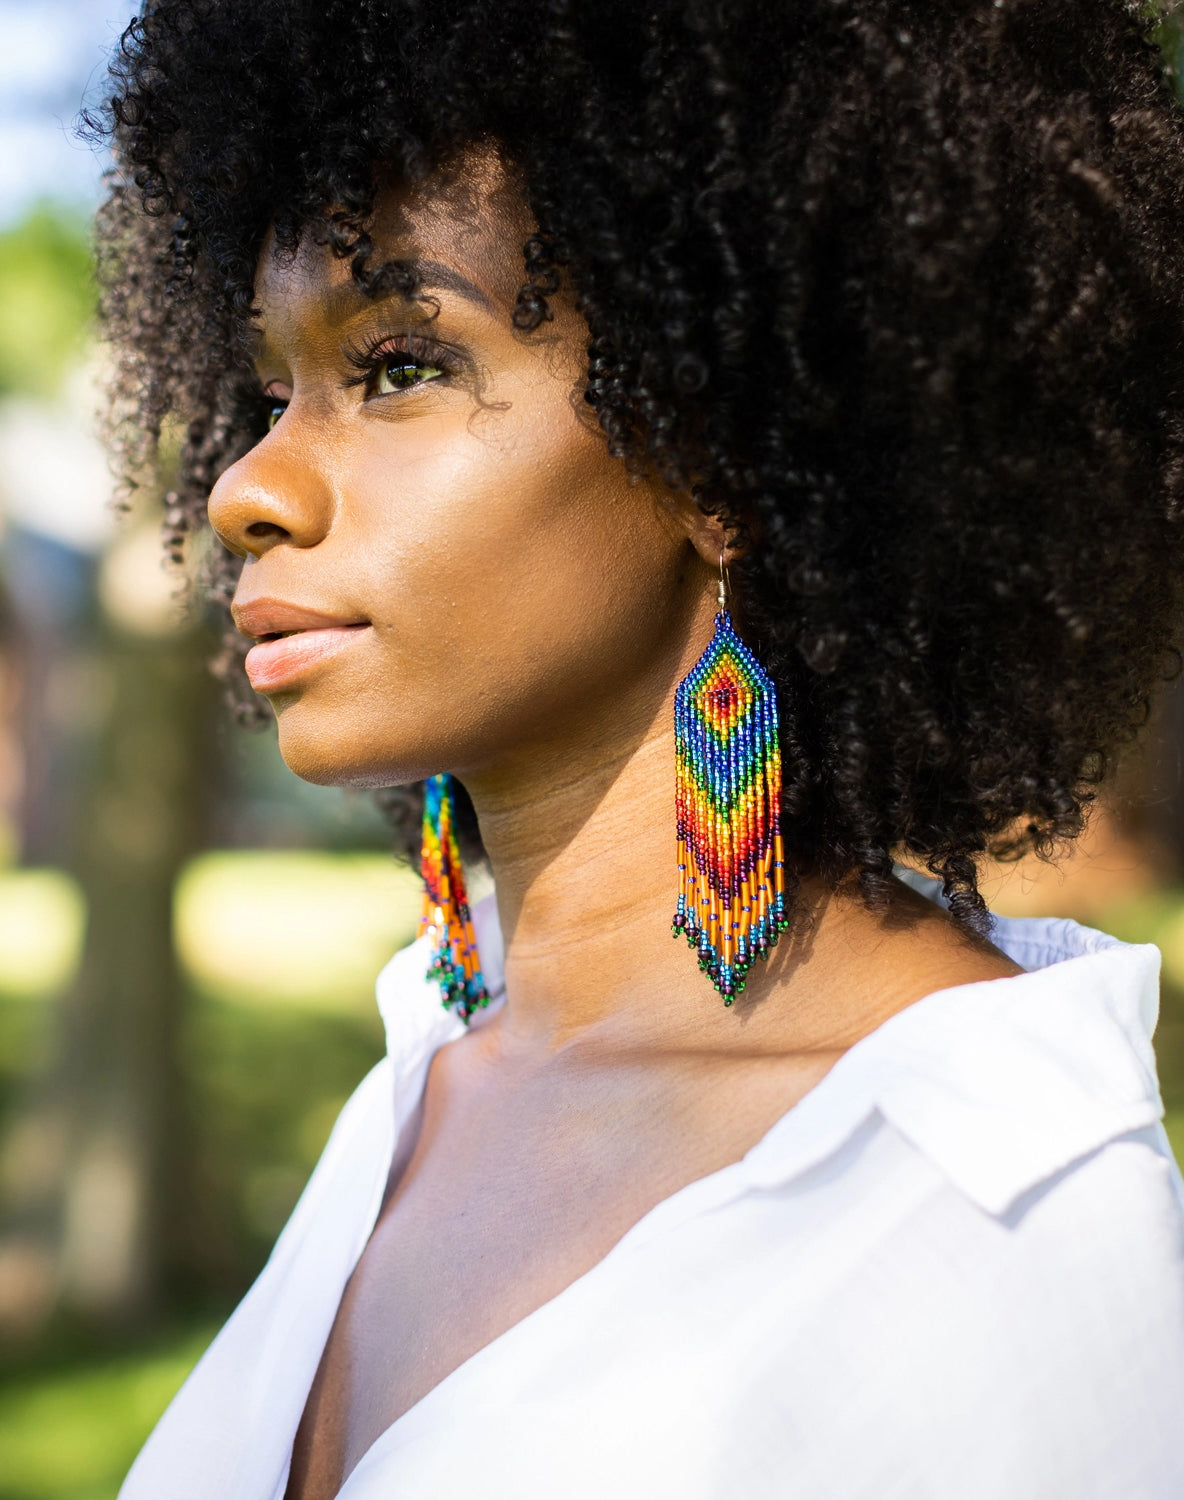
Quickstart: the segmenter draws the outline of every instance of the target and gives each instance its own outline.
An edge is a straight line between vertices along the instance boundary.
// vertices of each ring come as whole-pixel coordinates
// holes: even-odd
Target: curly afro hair
[[[246,352],[257,257],[269,226],[289,248],[310,233],[346,258],[363,285],[380,286],[367,232],[377,173],[416,181],[492,145],[516,171],[538,228],[525,245],[515,322],[535,328],[567,276],[589,325],[586,395],[613,455],[689,491],[750,543],[733,571],[748,622],[781,699],[788,850],[799,865],[882,900],[902,853],[940,876],[953,913],[974,926],[986,921],[975,878],[981,855],[1051,854],[1081,830],[1096,785],[1147,714],[1150,692],[1175,661],[1184,451],[1184,123],[1143,11],[1116,0],[601,0],[150,0],[122,38],[99,130],[111,136],[118,168],[98,225],[105,322],[118,355],[111,425],[127,477],[149,473],[164,427],[181,426],[180,480],[166,507],[172,548],[202,528],[211,483],[264,432],[263,404]],[[409,852],[417,838],[417,787],[388,793]],[[226,553],[212,563],[214,593],[225,602],[238,564]]]

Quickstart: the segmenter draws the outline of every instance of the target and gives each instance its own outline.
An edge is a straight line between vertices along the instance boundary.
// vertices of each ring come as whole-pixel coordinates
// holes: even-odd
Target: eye
[[[400,354],[386,359],[379,364],[374,380],[373,390],[375,395],[386,395],[401,391],[437,378],[446,373],[441,367],[405,354]]]
[[[286,404],[273,401],[269,401],[266,408],[266,424],[268,431],[274,428],[287,409]]]
[[[357,373],[346,381],[346,385],[362,387],[365,399],[393,396],[457,372],[457,363],[450,352],[417,334],[397,334],[358,344],[349,341],[342,347],[345,358]]]

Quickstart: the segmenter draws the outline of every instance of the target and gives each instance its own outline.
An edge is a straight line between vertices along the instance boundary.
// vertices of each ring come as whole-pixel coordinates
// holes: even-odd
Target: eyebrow
[[[343,319],[357,312],[359,306],[389,298],[413,302],[419,292],[432,290],[453,292],[492,316],[497,312],[489,295],[458,271],[440,262],[413,257],[392,259],[375,268],[380,273],[388,267],[406,272],[416,289],[409,295],[393,284],[375,297],[369,297],[364,288],[352,280],[337,287],[329,295],[329,315],[332,320]]]

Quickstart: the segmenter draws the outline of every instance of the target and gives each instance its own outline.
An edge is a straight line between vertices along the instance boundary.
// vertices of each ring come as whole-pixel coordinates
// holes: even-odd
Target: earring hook
[[[720,612],[727,610],[728,598],[731,592],[730,579],[724,563],[724,554],[721,550],[719,558],[719,565],[720,573],[717,596]]]

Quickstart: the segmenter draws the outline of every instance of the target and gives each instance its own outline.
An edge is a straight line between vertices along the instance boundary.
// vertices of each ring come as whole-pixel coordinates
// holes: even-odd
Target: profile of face
[[[220,477],[208,505],[213,528],[245,561],[233,608],[238,628],[259,641],[248,657],[248,675],[277,711],[281,752],[292,770],[310,781],[365,786],[398,784],[442,771],[495,780],[518,765],[612,733],[639,741],[668,700],[672,684],[707,641],[713,604],[712,557],[719,535],[693,502],[655,480],[629,477],[582,399],[589,330],[569,291],[551,298],[553,317],[532,333],[515,329],[512,317],[531,221],[508,173],[489,155],[473,155],[452,188],[430,181],[411,193],[386,188],[376,202],[373,263],[412,261],[422,281],[418,295],[368,297],[354,283],[347,263],[307,236],[293,258],[265,246],[258,268],[259,372],[273,422],[266,436]]]

